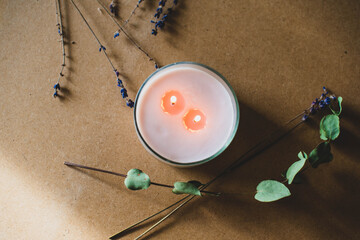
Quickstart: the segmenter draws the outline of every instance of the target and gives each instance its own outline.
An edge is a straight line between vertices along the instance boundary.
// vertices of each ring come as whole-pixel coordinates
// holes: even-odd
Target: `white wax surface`
[[[163,157],[177,163],[191,163],[200,161],[208,158],[216,153],[226,145],[234,130],[236,123],[237,112],[236,102],[229,88],[223,80],[218,76],[204,67],[191,64],[174,65],[158,72],[150,78],[139,94],[137,101],[136,116],[139,132],[149,147]],[[185,109],[180,113],[176,115],[170,115],[164,112],[161,107],[161,100],[164,94],[170,90],[175,90],[181,93],[185,100]],[[206,115],[206,127],[193,133],[186,129],[183,124],[182,119],[186,112],[192,108],[199,109]]]

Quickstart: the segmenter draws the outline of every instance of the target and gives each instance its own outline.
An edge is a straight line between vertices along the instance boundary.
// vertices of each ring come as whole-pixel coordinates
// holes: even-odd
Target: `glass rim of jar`
[[[154,72],[148,77],[146,79],[141,86],[138,91],[135,99],[134,108],[134,121],[136,132],[141,142],[148,151],[159,160],[176,167],[188,167],[200,165],[210,161],[214,159],[222,153],[230,144],[234,138],[236,134],[238,129],[240,116],[240,112],[238,100],[235,92],[228,81],[218,72],[212,68],[203,64],[195,62],[187,61],[180,62],[176,62],[162,67],[158,69]],[[154,150],[149,145],[145,140],[141,134],[140,130],[138,126],[137,116],[137,110],[138,100],[140,95],[142,91],[145,86],[154,75],[170,67],[176,66],[177,65],[194,65],[199,66],[208,70],[220,77],[230,90],[232,96],[235,103],[236,117],[234,126],[230,135],[223,146],[215,153],[208,157],[204,159],[197,161],[185,163],[176,162],[161,155]]]

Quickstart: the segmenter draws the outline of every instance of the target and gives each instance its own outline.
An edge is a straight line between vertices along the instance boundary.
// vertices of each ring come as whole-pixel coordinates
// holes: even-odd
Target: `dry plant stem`
[[[98,38],[94,32],[85,18],[77,6],[74,2],[73,0],[70,0],[82,18],[83,20],[84,21],[91,32],[93,36],[94,36],[100,47],[103,46]],[[115,73],[116,69],[113,64],[109,57],[108,56],[105,49],[102,49],[102,51],[106,57],[112,68]]]
[[[90,170],[95,171],[101,172],[123,177],[127,177],[127,175],[111,171],[101,169],[90,167],[83,165],[78,164],[69,162],[64,162],[64,165],[71,167],[76,167]],[[173,189],[174,187],[174,186],[158,183],[154,182],[150,182],[152,186],[153,185],[158,186],[165,187]],[[202,193],[203,193],[214,196],[218,196],[222,193],[217,193],[205,191],[202,191]]]
[[[74,7],[75,7],[79,14],[82,18],[85,23],[98,43],[100,48],[100,51],[102,51],[107,59],[112,68],[113,71],[115,75],[117,80],[119,80],[118,75],[119,74],[108,55],[106,50],[104,46],[103,46],[98,38],[83,15],[80,10],[74,2],[73,0],[70,0]],[[127,96],[122,98],[124,98],[128,104],[129,101],[132,102],[132,100]]]
[[[266,145],[263,147],[257,150],[257,148],[261,146],[263,144],[272,139],[272,137],[278,133],[286,126],[297,119],[304,114],[307,110],[306,110],[296,116],[292,119],[287,122],[281,127],[276,130],[272,133],[266,136],[263,140],[256,144],[246,152],[238,159],[236,160],[226,168],[219,174],[207,183],[201,187],[201,190],[204,190],[206,188],[218,179],[241,165],[254,157],[260,153],[268,147],[271,143]],[[174,213],[183,206],[195,198],[195,195],[181,204],[171,212],[140,235],[135,239],[139,239],[152,230],[162,222],[172,215]],[[296,125],[276,139],[274,141],[283,137],[289,133],[305,121],[300,121],[300,122],[296,124]],[[248,157],[245,156],[254,151],[255,151],[255,153],[254,153]]]
[[[135,238],[135,240],[138,240],[139,239],[149,232],[165,220],[179,209],[194,198],[197,196],[194,195],[192,196],[184,202],[182,203],[173,210],[168,214],[165,216],[159,221],[144,232],[142,234]]]
[[[181,202],[190,197],[192,195],[189,195],[181,199],[167,207],[160,211],[132,225],[118,233],[110,237],[109,239],[115,239],[119,238],[122,234],[129,230],[146,221],[154,217],[167,210]]]
[[[64,162],[64,165],[71,167],[75,167],[91,170],[100,172],[105,173],[106,173],[118,176],[125,177],[128,175],[124,174],[123,174],[110,171],[100,169],[86,166],[74,163],[68,162]]]
[[[63,71],[65,67],[65,59],[66,57],[64,45],[64,40],[63,29],[62,20],[60,4],[59,0],[55,0],[56,10],[57,22],[57,26],[59,26],[60,30],[60,34],[62,50],[62,63],[60,72],[58,78],[57,83],[60,83],[60,79],[63,75]]]
[[[141,3],[137,3],[135,7],[132,11],[129,16],[124,23],[122,27],[125,27],[129,21],[130,19],[134,14],[137,8],[139,8],[140,4]]]
[[[119,23],[109,11],[106,7],[100,0],[96,0],[101,6],[104,9],[107,14],[113,21],[118,27],[120,31],[124,33],[128,40],[139,50],[146,55],[146,57],[150,60],[148,61],[152,61],[156,66],[160,66],[142,47],[125,31],[123,27],[128,23],[126,21],[122,27]]]

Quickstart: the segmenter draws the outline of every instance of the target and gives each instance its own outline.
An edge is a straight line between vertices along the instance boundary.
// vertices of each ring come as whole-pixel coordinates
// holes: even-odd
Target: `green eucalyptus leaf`
[[[255,196],[255,199],[261,202],[269,202],[276,201],[283,198],[290,196],[291,194],[289,190],[283,183],[273,180],[265,180],[261,182],[260,182],[257,187],[257,192]]]
[[[138,169],[132,169],[128,171],[127,176],[124,181],[125,186],[129,189],[132,190],[138,190],[147,189],[150,185],[151,184],[149,176],[145,173]]]
[[[196,188],[198,188],[203,185],[202,183],[196,180],[190,180],[192,181],[188,181],[188,183],[192,183]]]
[[[303,180],[300,173],[298,173],[294,178],[292,182],[292,184],[299,184],[303,182]],[[281,173],[281,176],[286,179],[286,172],[288,171],[285,171]]]
[[[174,183],[174,187],[172,191],[172,192],[176,194],[190,194],[194,195],[201,196],[201,194],[200,190],[196,187],[194,183],[188,182],[176,182]]]
[[[288,180],[288,184],[291,184],[293,181],[297,173],[302,169],[305,164],[307,159],[307,154],[301,151],[300,151],[298,155],[298,156],[300,159],[292,164],[288,169],[286,173],[286,179]]]
[[[331,139],[329,140],[334,140],[339,136],[340,132],[340,123],[338,115],[332,114],[323,117],[320,123],[320,137],[322,140],[326,140]]]
[[[331,151],[331,148],[329,143],[327,142],[322,142],[314,149],[313,149],[309,155],[309,161],[313,168],[317,168],[319,164],[330,162],[333,158],[333,156],[330,151]]]
[[[305,159],[305,161],[308,157],[306,153],[302,151],[301,150],[298,154],[299,159]]]
[[[343,98],[340,96],[337,98],[339,107],[339,111],[333,110],[331,107],[330,105],[331,112],[332,111],[335,115],[339,116],[341,114],[342,110],[342,104]]]

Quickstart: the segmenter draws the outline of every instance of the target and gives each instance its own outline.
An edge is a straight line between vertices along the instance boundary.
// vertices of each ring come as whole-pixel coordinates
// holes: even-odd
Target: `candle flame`
[[[173,106],[175,104],[177,100],[176,96],[171,96],[170,101]]]
[[[200,121],[201,120],[201,116],[200,115],[196,115],[194,119],[194,123],[195,121],[196,123]]]

